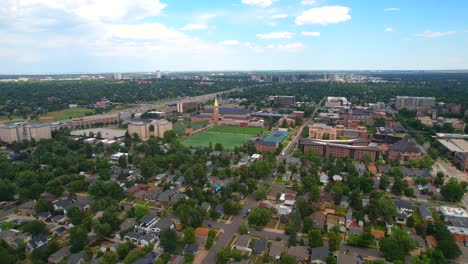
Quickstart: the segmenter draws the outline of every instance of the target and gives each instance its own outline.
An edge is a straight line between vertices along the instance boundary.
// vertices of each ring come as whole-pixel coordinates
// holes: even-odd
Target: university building
[[[15,141],[31,140],[50,139],[51,137],[51,124],[36,124],[18,123],[10,125],[4,125],[0,126],[0,141],[11,143]]]
[[[130,136],[137,134],[141,140],[146,140],[153,136],[163,138],[165,132],[172,130],[172,123],[166,120],[141,120],[137,121],[130,121],[128,125],[128,132]]]
[[[309,151],[313,151],[317,155],[329,158],[329,157],[340,158],[345,158],[349,157],[355,160],[363,160],[366,156],[372,161],[376,161],[380,148],[373,146],[369,146],[369,140],[358,139],[350,140],[323,140],[308,138],[301,138],[299,141],[299,147],[306,155]]]

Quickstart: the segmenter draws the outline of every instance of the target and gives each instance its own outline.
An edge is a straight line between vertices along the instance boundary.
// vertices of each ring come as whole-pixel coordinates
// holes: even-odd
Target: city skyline
[[[29,0],[0,2],[0,56],[3,62],[0,70],[1,74],[15,74],[93,72],[178,71],[234,71],[257,70],[447,70],[468,69],[468,19],[463,12],[468,8],[468,3],[460,0],[443,3],[436,1],[390,1],[304,0],[300,1],[274,0],[197,1],[196,3],[178,0],[171,1],[159,0],[77,1]]]

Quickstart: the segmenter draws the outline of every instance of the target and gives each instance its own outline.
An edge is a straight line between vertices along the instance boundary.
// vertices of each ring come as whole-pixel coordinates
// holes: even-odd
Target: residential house
[[[33,236],[31,240],[28,241],[27,245],[27,249],[28,253],[30,253],[39,248],[46,245],[48,243],[48,239],[42,234],[38,234],[40,235]]]
[[[320,183],[322,183],[322,185],[327,185],[329,180],[329,179],[328,175],[327,175],[323,173],[321,174],[320,175]]]
[[[70,248],[67,246],[65,246],[54,253],[48,257],[48,263],[56,264],[61,262],[66,258],[71,255]]]
[[[134,227],[136,232],[143,233],[149,233],[151,230],[152,225],[157,221],[158,221],[158,218],[156,216],[152,215],[146,215],[140,219]]]
[[[281,254],[285,252],[286,251],[286,247],[284,242],[282,241],[276,241],[271,244],[271,245],[269,253],[269,257],[276,259],[274,260],[279,260],[281,256]]]
[[[249,245],[251,238],[249,235],[239,235],[234,243],[233,248],[234,249],[244,252],[247,252],[249,256],[250,254],[252,251],[253,250],[249,248]]]
[[[30,241],[31,237],[29,233],[23,233],[17,230],[13,229],[8,229],[6,230],[0,231],[0,240],[2,240],[9,246],[14,249],[18,249],[19,245],[26,241]]]
[[[348,230],[349,235],[362,236],[364,232],[363,233],[363,228],[358,226],[353,226],[349,227],[349,232]]]
[[[340,201],[340,206],[347,208],[350,206],[350,198],[346,196],[342,196],[341,200]]]
[[[175,184],[181,186],[179,185],[183,185],[185,181],[185,177],[183,176],[182,176],[178,177],[178,178],[175,183]]]
[[[34,215],[36,211],[35,208],[36,202],[34,201],[31,201],[24,203],[15,208],[15,212],[17,215],[28,216],[32,216]]]
[[[422,205],[418,207],[418,211],[422,219],[426,221],[431,221],[433,220],[432,216],[432,212],[424,205]]]
[[[173,229],[175,228],[175,224],[171,219],[166,217],[167,218],[161,218],[151,225],[150,231],[156,234],[157,235],[159,235],[160,232],[165,229]]]
[[[170,203],[173,204],[174,204],[181,199],[187,199],[187,195],[182,193],[178,193],[174,195],[171,198]]]
[[[310,261],[312,261],[309,263],[318,264],[325,264],[327,263],[326,260],[328,256],[329,252],[328,246],[323,246],[321,247],[316,247],[311,249]]]
[[[323,229],[325,226],[326,218],[326,214],[320,211],[315,211],[311,216],[312,222],[312,226],[315,228],[319,229]]]
[[[196,255],[198,253],[199,247],[197,243],[193,243],[191,244],[187,244],[184,248],[184,254],[191,254]]]
[[[124,236],[124,240],[127,241],[131,241],[136,244],[138,244],[140,243],[140,239],[144,236],[143,235],[142,233],[134,232],[129,232]]]
[[[144,192],[144,197],[143,195],[144,200],[151,201],[157,201],[158,196],[161,192],[162,194],[162,189],[157,187],[150,187],[149,189]]]
[[[298,262],[308,262],[310,258],[310,254],[308,252],[307,248],[303,246],[291,246],[288,251],[288,254],[294,257],[295,257]]]
[[[51,221],[56,224],[60,224],[62,225],[66,223],[68,219],[67,218],[65,215],[56,215],[52,217],[51,216]]]
[[[77,253],[75,253],[69,256],[67,260],[67,264],[79,264],[84,263],[86,262],[85,258],[85,254],[84,250]]]
[[[88,210],[91,207],[84,201],[79,200],[77,201],[73,201],[69,199],[60,199],[62,200],[57,200],[53,202],[54,210],[57,211],[61,211],[65,214],[67,214],[67,210],[73,206],[75,206],[84,211]]]
[[[398,213],[396,217],[396,222],[402,224],[406,224],[406,222],[407,218],[411,216],[413,213],[413,206],[411,202],[409,201],[398,199],[393,201],[397,209]]]
[[[263,255],[264,252],[268,245],[268,241],[267,239],[262,237],[254,242],[253,249],[254,253],[258,255]]]
[[[154,264],[156,259],[157,259],[158,255],[154,252],[149,252],[141,258],[136,260],[136,261],[132,263],[136,264]]]
[[[146,246],[150,244],[151,243],[155,244],[154,243],[157,239],[157,238],[154,234],[148,233],[144,235],[140,238],[140,243],[142,246]]]

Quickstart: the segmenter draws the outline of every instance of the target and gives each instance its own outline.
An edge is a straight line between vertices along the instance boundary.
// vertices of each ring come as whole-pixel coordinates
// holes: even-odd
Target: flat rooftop
[[[464,139],[460,139],[455,138],[451,139],[438,139],[438,142],[448,149],[449,151],[454,152],[468,152],[468,142]]]
[[[89,129],[77,130],[71,132],[72,137],[73,136],[85,136],[83,135],[89,136],[90,131],[91,132],[96,136],[98,132],[99,133],[100,133],[102,138],[107,139],[121,138],[125,136],[126,131],[124,130],[111,129],[101,128],[93,128]]]

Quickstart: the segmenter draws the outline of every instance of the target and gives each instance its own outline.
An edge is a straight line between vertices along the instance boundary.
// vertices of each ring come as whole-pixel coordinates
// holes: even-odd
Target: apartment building
[[[398,110],[404,108],[406,108],[410,110],[417,110],[421,111],[428,110],[435,107],[435,105],[436,101],[434,97],[419,97],[401,96],[397,96],[396,99],[396,107]]]
[[[120,119],[118,112],[114,114],[109,114],[95,115],[78,118],[74,118],[71,120],[71,124],[72,128],[75,128],[81,126],[90,126],[98,124],[110,124],[118,122]]]
[[[165,132],[172,130],[172,123],[166,120],[141,120],[137,121],[130,121],[128,125],[128,131],[129,135],[137,134],[141,140],[146,140],[153,136],[162,138]]]
[[[361,139],[347,140],[322,140],[307,138],[303,138],[299,140],[299,146],[303,153],[307,153],[312,150],[316,155],[327,157],[341,158],[345,158],[349,157],[355,160],[363,160],[367,157],[372,161],[376,161],[378,153],[380,149],[378,147],[368,146],[369,141]]]
[[[309,137],[315,139],[325,139],[334,140],[342,138],[343,139],[357,139],[355,138],[368,139],[368,133],[366,128],[362,126],[357,127],[356,129],[352,129],[346,128],[342,125],[336,125],[336,127],[332,127],[321,123],[316,123],[310,127],[309,132]]]
[[[15,141],[31,140],[50,139],[51,137],[51,124],[35,124],[19,123],[9,125],[4,125],[0,126],[0,141],[11,143]]]

